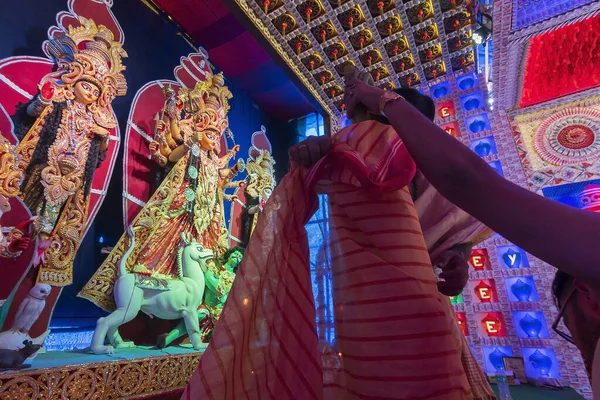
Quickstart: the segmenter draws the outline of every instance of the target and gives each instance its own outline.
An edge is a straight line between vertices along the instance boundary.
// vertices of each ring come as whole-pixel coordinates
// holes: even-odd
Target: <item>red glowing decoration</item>
[[[325,43],[326,39],[326,32],[325,30],[321,30],[320,35],[322,39],[322,42]]]
[[[263,4],[264,6],[264,10],[265,14],[268,13],[268,9],[271,3],[270,4],[270,0],[264,0]]]
[[[326,76],[325,75],[321,75],[320,77],[321,85],[323,85],[324,84],[326,80]]]
[[[600,84],[600,61],[598,47],[600,36],[600,30],[598,26],[600,22],[600,15],[597,15],[533,37],[529,42],[528,52],[525,56],[527,60],[523,76],[522,91],[520,102],[520,107],[525,107],[596,87]],[[551,48],[555,51],[547,51]],[[571,38],[576,40],[567,40]]]
[[[338,49],[334,49],[332,50],[332,54],[334,58],[335,61],[337,58],[337,56],[339,52]]]
[[[334,89],[332,89],[331,92],[331,97],[334,98],[336,94],[336,90]]]
[[[490,284],[489,284],[482,280],[474,288],[475,294],[479,300],[483,303],[489,303],[495,300],[495,291],[493,281],[490,281]]]
[[[450,100],[451,101],[447,101],[440,103],[436,104],[437,112],[438,116],[443,119],[455,116],[456,113],[455,110],[454,102]]]
[[[381,72],[380,71],[376,71],[375,76],[375,80],[379,80],[381,75]]]
[[[349,16],[347,20],[347,21],[348,24],[351,30],[353,27],[354,18],[351,16]]]
[[[311,15],[313,11],[310,7],[306,9],[305,14],[307,19],[307,23],[310,24],[310,21]]]
[[[393,30],[392,24],[388,24],[387,29],[388,35],[390,35],[391,37],[392,33],[392,28]]]
[[[400,72],[401,71],[403,72],[405,69],[405,64],[404,62],[400,62],[399,65]]]
[[[595,212],[600,212],[600,185],[594,184],[585,187],[580,195],[580,199],[583,206],[583,209]]]
[[[377,4],[377,8],[379,9],[381,15],[382,14],[383,14],[384,5],[383,1],[379,1]]]
[[[283,22],[282,25],[282,33],[285,38],[286,32],[286,30],[288,26],[288,23],[287,22]]]
[[[372,58],[373,60],[372,56],[369,56],[367,59],[367,63],[370,67],[372,63]]]
[[[506,337],[506,331],[502,315],[496,312],[486,314],[483,319],[482,317],[481,323],[484,330],[489,337]]]
[[[300,55],[302,47],[302,42],[298,41],[296,44],[296,46],[297,54]]]
[[[467,323],[466,313],[462,312],[456,312],[456,316],[458,324],[464,336],[469,336],[469,332],[468,328]]]
[[[310,60],[309,64],[311,71],[313,70],[315,65],[315,61],[314,60]]]
[[[398,55],[397,54],[399,50],[399,46],[397,45],[396,44],[393,48],[393,51],[394,55]]]
[[[362,35],[359,39],[360,48],[362,49],[364,45],[365,41],[364,35],[363,37]]]
[[[473,250],[469,259],[469,262],[474,269],[478,271],[489,269],[489,257],[488,253],[486,249],[476,249]]]
[[[420,20],[422,20],[424,13],[422,9],[419,9],[417,13],[417,18]]]

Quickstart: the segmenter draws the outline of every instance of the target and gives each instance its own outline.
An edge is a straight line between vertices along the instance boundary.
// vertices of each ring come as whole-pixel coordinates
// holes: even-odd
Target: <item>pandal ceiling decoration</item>
[[[455,71],[464,71],[476,62],[472,45],[471,15],[466,4],[468,0],[244,0],[235,0],[239,6],[258,27],[263,26],[262,32],[277,50],[284,51],[283,58],[296,64],[293,69],[309,87],[313,93],[317,93],[333,114],[338,114],[343,108],[343,70],[346,65],[351,64],[368,69],[379,87],[390,89],[398,87],[416,87]]]

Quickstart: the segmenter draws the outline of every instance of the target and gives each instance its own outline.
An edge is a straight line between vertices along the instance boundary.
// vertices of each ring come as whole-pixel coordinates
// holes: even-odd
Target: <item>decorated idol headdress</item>
[[[57,65],[57,70],[45,76],[40,82],[40,92],[44,99],[58,102],[72,99],[73,94],[72,90],[76,83],[83,80],[92,83],[100,89],[100,95],[97,103],[89,106],[94,116],[95,122],[106,128],[111,128],[117,125],[112,112],[111,103],[116,96],[122,96],[126,94],[127,86],[125,78],[122,72],[126,69],[121,60],[128,55],[119,42],[114,41],[113,33],[109,29],[102,25],[97,26],[93,20],[79,17],[80,26],[76,28],[70,26],[67,34],[59,36],[49,42],[48,51],[53,58]]]
[[[178,93],[179,101],[183,103],[186,114],[193,117],[195,121],[197,130],[211,129],[221,135],[223,134],[228,125],[227,114],[230,108],[228,101],[232,98],[232,94],[227,87],[222,73],[214,75],[207,71],[206,79],[202,81],[198,81],[193,89],[181,88]]]

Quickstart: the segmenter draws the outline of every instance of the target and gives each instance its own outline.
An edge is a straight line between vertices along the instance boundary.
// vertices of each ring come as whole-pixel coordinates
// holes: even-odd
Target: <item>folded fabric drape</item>
[[[452,400],[473,399],[461,360],[461,341],[454,331],[456,323],[443,304],[414,205],[406,186],[415,175],[415,165],[392,127],[368,120],[343,129],[334,136],[333,150],[310,170],[294,169],[277,186],[265,208],[250,242],[215,332],[184,394],[183,399],[437,399]],[[327,194],[330,208],[328,251],[333,291],[335,339],[331,344],[318,337],[315,322],[316,313],[311,287],[308,242],[304,226],[317,208],[317,194]]]

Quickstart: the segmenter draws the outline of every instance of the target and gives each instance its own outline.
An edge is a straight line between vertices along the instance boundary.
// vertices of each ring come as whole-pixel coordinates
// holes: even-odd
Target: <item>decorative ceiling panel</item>
[[[379,87],[390,89],[397,87],[412,87],[419,88],[453,72],[464,72],[476,62],[472,44],[471,15],[464,0],[246,0],[249,2],[235,0],[256,25],[258,16],[261,25],[267,28],[272,45],[285,53],[284,59],[294,62],[305,81],[329,107],[333,114],[339,114],[343,107],[343,70],[346,65],[355,65],[367,69]]]

